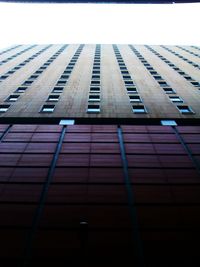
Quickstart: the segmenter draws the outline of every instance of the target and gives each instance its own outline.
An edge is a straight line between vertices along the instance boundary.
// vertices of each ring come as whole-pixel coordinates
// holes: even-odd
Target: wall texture
[[[200,126],[179,126],[175,127],[152,125],[142,125],[138,126],[130,125],[76,125],[64,127],[56,125],[10,125],[0,124],[0,132],[0,231],[1,235],[0,244],[0,261],[2,266],[43,266],[47,264],[51,266],[151,266],[199,266],[198,245],[199,238],[200,210]]]

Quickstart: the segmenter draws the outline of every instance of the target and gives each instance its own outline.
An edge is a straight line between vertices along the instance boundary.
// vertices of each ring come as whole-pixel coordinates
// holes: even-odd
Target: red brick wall
[[[134,204],[131,208],[123,170],[124,164],[122,160],[117,125],[81,125],[67,126],[60,152],[55,162],[55,168],[51,169],[58,142],[62,133],[62,126],[52,125],[11,125],[0,125],[0,248],[0,256],[3,266],[23,266],[25,255],[28,260],[27,266],[38,266],[52,263],[57,266],[74,266],[78,263],[84,266],[143,266],[138,261],[136,245],[141,247],[146,266],[199,266],[200,262],[196,265],[195,261],[199,260],[199,249],[195,242],[199,242],[200,208],[200,177],[198,168],[200,159],[200,126],[176,126],[177,134],[172,127],[164,126],[137,126],[125,125],[121,126],[128,167],[129,179]],[[135,241],[133,233],[138,232],[139,244]],[[135,210],[135,224],[131,219],[131,212]],[[88,224],[84,226],[79,223],[84,221]]]

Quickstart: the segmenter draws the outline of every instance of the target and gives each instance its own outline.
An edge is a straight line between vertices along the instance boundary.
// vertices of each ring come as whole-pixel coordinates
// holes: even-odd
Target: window
[[[94,71],[96,70],[93,70],[92,74],[100,74],[100,71],[98,70]]]
[[[178,110],[183,114],[190,114],[194,113],[191,108],[185,105],[180,105],[182,106],[177,106]]]
[[[100,106],[98,105],[90,105],[89,103],[87,110],[88,113],[99,113],[100,111]]]
[[[100,100],[100,95],[91,95],[93,94],[89,95],[89,102],[99,102]]]
[[[42,110],[41,108],[41,112],[48,113],[50,113],[54,111],[55,105],[43,105]]]
[[[3,113],[7,111],[10,106],[11,105],[0,105],[0,113]]]
[[[18,101],[17,100],[19,97],[19,95],[11,94],[13,95],[10,95],[7,99],[7,101],[12,102]]]
[[[139,114],[143,113],[147,113],[145,108],[144,105],[133,105],[132,108],[134,113],[141,113]]]
[[[96,93],[100,92],[100,87],[98,86],[94,86],[90,87],[90,92],[98,92]]]
[[[100,79],[100,75],[92,75],[92,79]]]
[[[67,82],[67,80],[58,80],[57,83],[57,85],[65,85]]]
[[[63,79],[68,79],[69,77],[69,75],[63,74],[63,76],[62,74],[60,78]]]
[[[120,66],[120,70],[127,70],[126,66]]]
[[[71,70],[66,70],[62,73],[65,74],[71,74]]]
[[[133,81],[131,80],[125,80],[124,83],[125,81],[125,85],[134,85]]]
[[[174,94],[175,92],[171,87],[167,87],[162,89],[164,90],[166,94]]]
[[[168,84],[164,81],[158,81],[159,85],[163,87],[164,86],[168,86]]]
[[[57,102],[59,99],[59,95],[49,95],[48,99],[47,100],[47,101],[52,102]]]
[[[124,75],[124,74],[128,74],[130,73],[126,70],[124,70],[120,72]]]
[[[154,68],[152,67],[146,66],[146,67],[150,72],[150,70],[154,70]],[[157,74],[157,73],[158,72],[154,73]]]
[[[35,81],[33,80],[28,80],[23,83],[25,85],[30,85]]]
[[[190,82],[195,86],[200,86],[199,82],[193,81]]]
[[[2,79],[2,80],[7,78],[8,77],[10,76],[8,75],[2,75],[1,74],[0,79]]]
[[[56,86],[54,87],[52,92],[55,93],[62,93],[64,88],[65,87],[60,86]]]
[[[151,71],[149,72],[153,75],[157,75],[158,73],[155,71]]]
[[[129,75],[123,75],[123,79],[126,80],[131,80],[131,76]]]
[[[129,94],[133,94],[137,93],[137,91],[136,87],[132,86],[126,88],[127,90],[128,95]]]
[[[138,95],[129,95],[130,102],[142,102],[140,96]]]
[[[91,83],[91,85],[100,85],[100,80],[92,80]]]
[[[153,76],[155,80],[162,80],[162,77],[159,75],[155,75]]]
[[[20,88],[19,86],[15,92],[18,93],[24,93],[26,91],[27,87],[25,86],[20,86]]]
[[[178,96],[169,96],[170,100],[175,103],[183,103],[183,100]]]
[[[31,74],[30,79],[34,79],[38,78],[38,75],[32,75]]]
[[[192,77],[191,77],[187,75],[183,75],[185,76],[183,77],[189,81],[193,81]]]
[[[40,74],[44,71],[40,70],[35,71],[36,74]]]
[[[161,120],[161,125],[166,126],[177,126],[177,125],[176,121],[172,120]]]

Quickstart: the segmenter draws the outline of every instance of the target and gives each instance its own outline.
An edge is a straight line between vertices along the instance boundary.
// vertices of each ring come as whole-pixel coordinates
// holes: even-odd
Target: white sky
[[[1,30],[0,47],[3,48],[15,44],[27,44],[34,43],[38,44],[57,43],[121,43],[144,44],[161,44],[200,45],[200,33],[199,29],[200,23],[200,3],[188,4],[149,5],[135,4],[136,5],[123,4],[38,4],[0,3],[0,20]]]

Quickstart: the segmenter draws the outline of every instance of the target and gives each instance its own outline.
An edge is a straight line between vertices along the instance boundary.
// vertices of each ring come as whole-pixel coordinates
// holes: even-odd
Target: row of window
[[[10,51],[20,47],[21,46],[23,45],[16,45],[16,46],[9,48],[1,52],[0,51],[0,55],[2,55],[8,52],[10,52]]]
[[[13,94],[9,95],[9,97],[3,102],[15,102],[19,99],[20,95],[24,93],[33,82],[40,74],[44,72],[44,71],[47,67],[46,63],[52,63],[60,54],[61,53],[66,49],[67,45],[64,45],[55,53],[37,70],[32,74],[31,75],[22,85],[17,88]],[[2,112],[6,112],[10,106],[11,105],[6,104],[5,106],[4,104],[3,110],[0,111]],[[44,48],[47,49],[48,49],[48,47]]]
[[[43,105],[40,112],[47,113],[51,113],[53,112],[55,108],[55,104],[49,104],[49,102],[58,102],[61,94],[63,91],[66,84],[67,83],[73,69],[83,49],[84,45],[82,43],[78,48],[65,69],[58,80],[57,80],[56,84],[53,89],[51,93],[48,97],[46,101],[47,103]]]
[[[137,57],[143,64],[150,73],[158,83],[161,88],[162,86],[162,88],[167,95],[169,95],[169,100],[170,98],[171,102],[175,104],[178,109],[181,113],[186,114],[193,113],[193,112],[190,107],[189,107],[185,105],[177,105],[177,103],[183,103],[183,99],[180,98],[176,93],[167,83],[162,77],[149,63],[141,54],[138,50],[137,50],[131,45],[129,45],[130,48],[134,53]]]
[[[191,47],[196,49],[199,50],[200,50],[200,47],[196,46],[191,46]]]
[[[49,45],[47,46],[36,53],[34,54],[30,57],[8,71],[4,74],[0,76],[0,81],[2,81],[6,79],[11,75],[16,72],[16,71],[20,69],[31,61],[42,53],[44,52],[52,46],[53,45]],[[32,80],[34,79],[30,79],[30,81],[26,83],[29,85],[33,82]],[[25,83],[24,85],[26,85]]]
[[[131,104],[134,103],[134,105],[132,105],[132,111],[135,113],[147,113],[147,111],[145,107],[142,103],[142,100],[137,90],[137,88],[127,68],[119,50],[117,46],[118,45],[113,45],[113,49],[119,66],[123,79],[126,89],[127,93],[129,97],[129,100]]]
[[[166,63],[172,68],[176,71],[188,81],[195,87],[198,89],[200,89],[200,84],[199,82],[195,80],[187,74],[174,64],[159,53],[151,47],[147,45],[144,46],[154,54],[160,58],[160,59]]]
[[[100,111],[100,93],[101,89],[100,76],[100,72],[101,54],[101,46],[98,44],[97,43],[95,50],[94,60],[93,65],[92,73],[92,77],[91,81],[89,94],[88,99],[87,113],[99,113]]]
[[[31,45],[31,46],[15,54],[0,62],[0,66],[6,63],[16,57],[24,53],[33,48],[37,46],[38,45]]]
[[[161,47],[174,55],[185,61],[189,64],[192,65],[192,66],[197,68],[200,69],[200,66],[196,63],[195,63],[192,61],[186,58],[178,53],[167,47],[162,45]]]
[[[200,55],[193,52],[188,49],[185,48],[181,46],[175,46],[182,50],[187,52],[199,58],[200,58]]]

